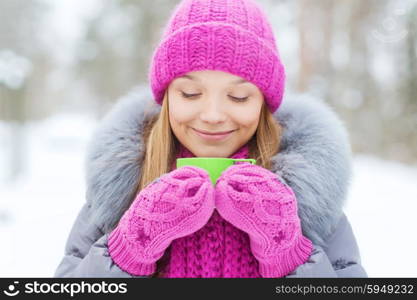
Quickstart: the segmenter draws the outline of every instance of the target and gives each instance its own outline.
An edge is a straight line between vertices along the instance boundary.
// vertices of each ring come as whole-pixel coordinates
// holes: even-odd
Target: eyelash
[[[239,98],[231,96],[228,96],[234,100],[234,101],[239,102],[243,102],[247,100],[249,98],[247,97],[243,98]],[[183,97],[188,98],[192,98],[192,97],[200,95],[201,94],[187,94],[183,92],[181,92],[183,96]]]

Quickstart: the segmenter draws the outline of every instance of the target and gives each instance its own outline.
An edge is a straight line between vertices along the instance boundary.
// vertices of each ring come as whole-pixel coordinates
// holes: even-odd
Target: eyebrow
[[[187,78],[191,80],[199,81],[201,82],[200,78],[195,77],[190,75],[184,75],[177,78]],[[238,79],[238,80],[230,82],[232,84],[239,84],[245,83],[249,82],[244,79]]]

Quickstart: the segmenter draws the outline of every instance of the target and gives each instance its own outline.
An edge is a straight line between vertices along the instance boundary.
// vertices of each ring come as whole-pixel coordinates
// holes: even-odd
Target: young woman
[[[264,13],[253,0],[228,1],[224,0],[210,1],[184,0],[176,7],[152,59],[149,77],[153,94],[145,97],[134,94],[120,101],[103,121],[90,145],[87,161],[87,200],[76,219],[67,242],[64,258],[55,273],[56,277],[351,277],[365,277],[366,273],[361,265],[359,251],[350,225],[343,211],[351,173],[351,155],[347,132],[339,119],[324,103],[298,98],[282,101],[285,77],[284,68],[280,60],[272,29]],[[182,157],[223,157],[256,159],[256,164],[238,163],[225,170],[213,186],[205,169],[189,166],[176,168],[176,159]]]

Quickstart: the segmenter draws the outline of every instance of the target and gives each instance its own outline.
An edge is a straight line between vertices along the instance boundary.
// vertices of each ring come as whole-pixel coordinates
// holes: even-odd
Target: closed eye
[[[188,98],[194,97],[199,95],[201,94],[187,94],[183,92],[181,92],[183,96],[183,97]]]
[[[232,96],[228,96],[230,97],[236,101],[239,102],[243,102],[247,100],[248,98],[249,97],[240,98],[234,97]]]
[[[229,94],[229,97],[233,99],[233,100],[238,102],[242,102],[246,101],[249,97],[240,98],[231,96]],[[202,94],[189,94],[182,92],[181,92],[183,97],[188,98],[190,98],[195,97],[200,95]]]

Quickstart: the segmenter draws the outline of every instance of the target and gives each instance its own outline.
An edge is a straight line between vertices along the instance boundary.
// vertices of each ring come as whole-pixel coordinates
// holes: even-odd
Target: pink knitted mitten
[[[298,209],[295,195],[290,187],[280,181],[279,177],[272,172],[259,166],[245,163],[231,166],[222,173],[217,182],[215,189],[215,202],[217,210],[222,217],[233,225],[249,235],[252,253],[259,263],[259,272],[262,277],[282,277],[289,274],[298,266],[306,262],[312,251],[312,242],[302,235],[301,223],[297,213]]]
[[[108,241],[109,253],[115,263],[123,270],[134,275],[149,275],[155,272],[157,259],[161,258],[166,249],[174,239],[190,235],[204,226],[208,221],[214,211],[214,188],[206,171],[200,168],[189,166],[184,166],[165,174],[148,185],[139,193],[129,208],[124,214],[115,229],[109,234]]]

